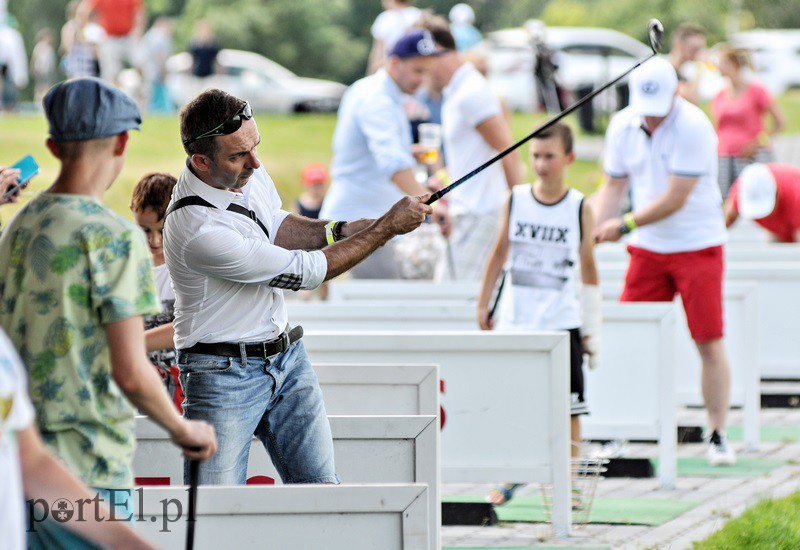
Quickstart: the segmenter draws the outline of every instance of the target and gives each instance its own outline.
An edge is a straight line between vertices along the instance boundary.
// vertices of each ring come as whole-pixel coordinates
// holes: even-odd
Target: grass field
[[[288,207],[301,190],[299,176],[303,166],[310,162],[330,163],[331,143],[336,117],[332,115],[256,116],[262,140],[259,150],[260,158],[275,181],[284,202]],[[106,194],[104,201],[119,213],[129,218],[128,204],[132,187],[140,177],[149,172],[162,171],[177,175],[182,168],[185,156],[178,138],[178,121],[176,117],[146,117],[141,132],[133,132],[125,168],[117,181]],[[58,164],[45,147],[47,125],[43,115],[5,115],[0,118],[0,164],[10,164],[27,154],[32,154],[41,165],[42,173],[35,178],[23,196],[23,200],[48,187],[57,175]],[[574,186],[589,192],[598,184],[601,172],[594,162],[577,162],[570,174]],[[543,115],[514,115],[513,123],[515,139],[523,138],[543,117]],[[7,221],[19,207],[7,205],[0,213],[0,220]]]
[[[764,501],[746,511],[742,515],[726,524],[722,529],[703,541],[694,545],[694,550],[730,550],[747,549],[794,550],[800,547],[800,492],[781,499]]]
[[[262,142],[259,148],[260,158],[275,181],[286,206],[290,205],[301,190],[299,175],[303,166],[310,162],[330,163],[331,143],[336,117],[331,115],[257,116]],[[105,200],[113,209],[126,217],[130,217],[128,206],[131,190],[136,181],[144,174],[155,171],[164,171],[177,175],[182,168],[185,156],[179,141],[177,116],[167,117],[146,117],[142,132],[133,132],[126,165],[119,179],[106,194]],[[48,187],[56,176],[58,164],[45,147],[47,125],[43,115],[1,115],[0,120],[0,165],[8,165],[27,154],[32,154],[42,167],[42,173],[34,179],[28,190],[24,193],[23,200]],[[577,161],[569,170],[569,182],[584,193],[591,193],[601,181],[602,171],[596,162]],[[800,90],[794,90],[778,99],[788,119],[787,133],[800,133]],[[512,121],[513,139],[520,139],[547,118],[540,113],[532,114],[514,114]],[[0,210],[0,221],[6,222],[19,207],[7,206]],[[573,128],[577,128],[577,123],[571,116],[566,119]],[[527,161],[527,146],[523,146],[522,157]],[[578,131],[578,141],[584,136]],[[530,179],[530,170],[526,168],[527,174]]]

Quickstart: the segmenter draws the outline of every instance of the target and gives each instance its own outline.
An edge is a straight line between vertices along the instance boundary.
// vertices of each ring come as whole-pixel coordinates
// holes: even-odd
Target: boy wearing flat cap
[[[31,396],[42,438],[61,460],[104,500],[115,504],[115,518],[130,518],[133,507],[134,406],[163,427],[189,458],[205,460],[216,451],[214,429],[206,423],[185,420],[176,413],[145,353],[142,316],[160,311],[147,244],[141,230],[103,205],[102,197],[123,168],[130,130],[140,128],[141,116],[134,102],[121,91],[97,79],[83,78],[62,82],[50,90],[43,101],[50,134],[46,146],[61,163],[60,173],[51,187],[30,201],[16,216],[0,238],[0,325],[7,331],[28,372]],[[47,529],[60,529],[54,524],[40,524],[30,537],[47,536]],[[71,534],[60,532],[58,540],[66,541]]]

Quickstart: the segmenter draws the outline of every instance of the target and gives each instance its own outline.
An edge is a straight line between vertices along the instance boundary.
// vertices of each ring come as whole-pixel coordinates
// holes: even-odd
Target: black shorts
[[[579,328],[568,330],[570,334],[570,364],[571,368],[570,373],[571,411],[571,416],[584,415],[590,413],[584,397],[584,376],[583,371],[584,355],[582,338]]]

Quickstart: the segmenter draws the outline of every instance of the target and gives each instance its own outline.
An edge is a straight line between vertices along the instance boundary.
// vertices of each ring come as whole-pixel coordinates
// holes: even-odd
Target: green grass
[[[722,529],[703,541],[694,545],[694,550],[733,550],[737,549],[792,550],[800,548],[800,492],[779,500],[766,500],[746,511],[739,517],[727,523]]]
[[[256,116],[262,139],[258,154],[276,184],[285,206],[289,207],[301,190],[300,173],[304,165],[311,162],[329,163],[331,158],[331,142],[336,119],[334,114],[322,115],[269,116],[263,115]],[[141,132],[133,132],[125,166],[120,176],[105,196],[105,201],[113,210],[130,219],[128,206],[132,188],[144,174],[155,171],[163,171],[177,175],[182,168],[185,156],[179,141],[177,116],[145,118]],[[23,202],[49,186],[57,175],[58,163],[45,147],[47,125],[43,115],[0,115],[0,165],[8,165],[27,154],[32,154],[41,166],[42,171],[23,194]],[[572,185],[585,192],[591,192],[598,184],[603,173],[595,162],[577,161],[569,170],[569,180]],[[546,118],[543,114],[518,114],[513,116],[513,130],[515,139],[520,139],[529,133],[534,126]],[[13,205],[0,208],[0,221],[7,222],[20,206]],[[527,161],[527,147],[523,147],[521,157]],[[529,179],[530,170],[526,168]]]

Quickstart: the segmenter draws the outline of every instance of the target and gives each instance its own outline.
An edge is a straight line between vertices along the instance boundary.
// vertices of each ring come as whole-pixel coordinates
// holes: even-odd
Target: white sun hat
[[[773,175],[765,164],[755,163],[745,167],[739,177],[739,204],[738,209],[741,216],[746,219],[761,219],[772,213],[776,205],[777,185]]]

